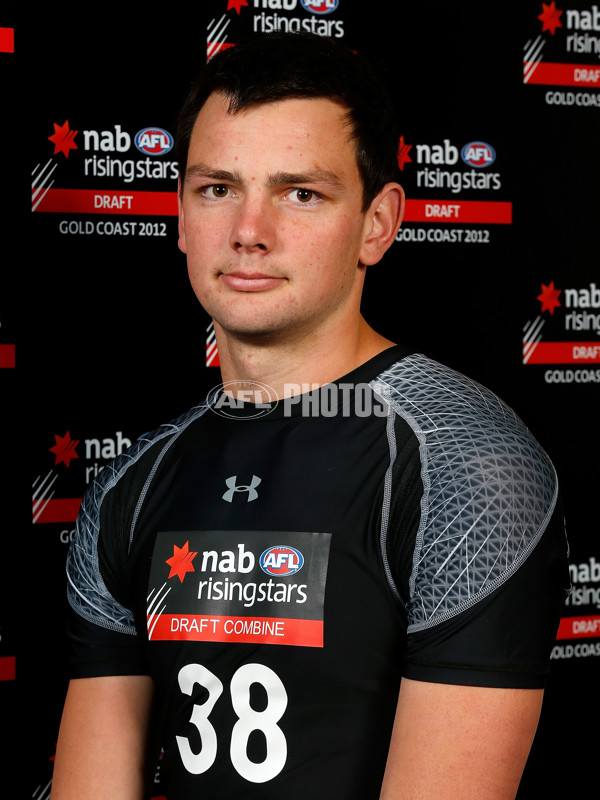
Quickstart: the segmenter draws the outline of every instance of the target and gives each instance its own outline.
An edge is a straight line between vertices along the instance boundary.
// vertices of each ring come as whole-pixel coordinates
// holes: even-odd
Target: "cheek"
[[[224,233],[217,221],[212,220],[208,223],[193,219],[192,223],[188,223],[183,234],[180,238],[180,248],[188,255],[188,261],[193,265],[210,265],[211,261],[227,242],[227,239],[223,239]],[[182,238],[185,249],[181,247]]]
[[[321,237],[317,240],[309,235],[303,240],[309,243],[306,253],[307,259],[319,266],[319,276],[324,283],[329,284],[341,281],[345,282],[354,275],[357,268],[360,250],[360,237],[357,236],[355,223],[344,225],[342,221],[340,224],[329,230],[328,235]]]

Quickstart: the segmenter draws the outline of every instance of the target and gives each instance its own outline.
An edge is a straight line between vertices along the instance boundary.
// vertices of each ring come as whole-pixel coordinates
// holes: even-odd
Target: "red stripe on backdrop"
[[[0,657],[0,681],[15,680],[16,674],[16,657],[12,656],[13,657]]]
[[[406,203],[404,222],[411,222],[491,224],[512,224],[512,202],[490,201],[436,200],[422,200],[408,199]]]
[[[580,366],[595,365],[600,364],[600,344],[596,342],[540,342],[532,349],[530,355],[526,352],[531,345],[525,341],[524,348],[524,362],[531,364],[571,364]]]
[[[39,523],[75,522],[81,503],[81,498],[64,498],[62,499],[51,499],[47,501],[39,501],[34,503],[33,512],[34,522]]]
[[[49,189],[35,208],[37,212],[101,214],[177,216],[177,192],[128,191],[117,191],[109,190],[105,191],[70,189]],[[34,192],[38,191],[34,186]]]
[[[600,616],[588,616],[584,617],[570,617],[561,619],[557,636],[557,640],[584,638],[600,638]]]
[[[560,63],[540,62],[535,68],[529,77],[525,77],[525,82],[529,84],[565,86],[596,89],[600,88],[600,68],[598,64],[594,65],[570,64]],[[525,69],[530,68],[531,64],[525,63]]]
[[[2,344],[0,347],[0,368],[15,368],[16,359],[15,344]]]
[[[0,52],[14,53],[14,28],[0,27]]]

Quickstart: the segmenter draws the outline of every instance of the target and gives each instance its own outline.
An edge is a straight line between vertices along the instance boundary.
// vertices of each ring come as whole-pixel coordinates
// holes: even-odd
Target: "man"
[[[186,253],[192,287],[214,321],[225,388],[175,422],[147,435],[102,473],[85,498],[68,564],[74,668],[61,725],[52,798],[143,798],[151,753],[161,747],[168,798],[426,798],[503,800],[514,797],[537,724],[564,579],[566,545],[558,509],[556,477],[548,459],[515,415],[485,388],[375,333],[359,314],[365,269],[379,261],[394,240],[403,215],[403,192],[396,180],[397,130],[386,98],[359,57],[324,39],[294,35],[257,38],[212,59],[182,111],[179,133],[180,188],[179,247]]]

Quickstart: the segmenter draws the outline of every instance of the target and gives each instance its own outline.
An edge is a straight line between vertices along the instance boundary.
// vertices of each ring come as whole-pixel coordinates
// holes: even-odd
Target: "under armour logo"
[[[226,485],[230,488],[223,494],[222,499],[231,503],[236,492],[248,492],[247,502],[250,502],[258,498],[258,493],[255,488],[261,483],[261,479],[257,476],[253,475],[250,484],[237,486],[236,481],[237,476],[233,475],[225,480]]]

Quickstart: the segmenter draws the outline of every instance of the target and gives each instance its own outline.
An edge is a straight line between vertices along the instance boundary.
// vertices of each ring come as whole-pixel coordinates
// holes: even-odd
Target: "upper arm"
[[[539,719],[543,693],[542,689],[514,689],[448,685],[403,679],[380,800],[514,800]]]
[[[152,698],[152,683],[150,677],[129,675],[75,679],[70,682],[62,717],[56,755],[51,800],[81,800],[92,797],[96,800],[142,800],[147,773],[148,732]]]

